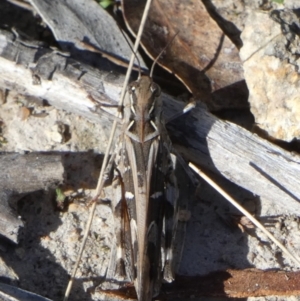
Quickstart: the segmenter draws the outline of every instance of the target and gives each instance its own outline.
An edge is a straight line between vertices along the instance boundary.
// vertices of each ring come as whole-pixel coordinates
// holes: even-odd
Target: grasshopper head
[[[139,79],[131,83],[128,88],[130,107],[131,118],[130,131],[135,132],[138,141],[142,143],[153,133],[157,132],[156,119],[159,116],[160,117],[161,104],[159,98],[161,92],[160,88],[157,84],[153,82],[152,78],[147,76],[143,76]]]

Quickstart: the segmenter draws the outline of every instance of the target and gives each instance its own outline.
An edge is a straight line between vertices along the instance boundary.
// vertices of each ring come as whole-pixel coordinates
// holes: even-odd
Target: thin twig
[[[90,229],[96,206],[97,202],[96,202],[103,188],[103,176],[107,165],[110,152],[112,144],[116,130],[118,121],[114,120],[108,144],[101,169],[95,196],[94,196],[90,214],[86,227],[86,229],[81,246],[77,260],[74,267],[73,271],[64,296],[64,301],[67,301],[71,290],[72,286],[82,255],[84,249],[86,244],[87,239]],[[146,4],[136,39],[131,57],[125,78],[120,98],[119,104],[119,108],[122,107],[127,87],[131,73],[135,57],[136,57],[135,53],[136,53],[140,43],[141,38],[148,15],[152,0],[147,0]],[[119,111],[120,116],[121,111]]]
[[[232,204],[243,214],[255,225],[272,241],[292,260],[300,266],[300,259],[297,255],[293,255],[290,251],[287,250],[285,246],[278,241],[265,227],[246,210],[239,204],[229,195],[219,186],[211,179],[205,174],[197,167],[191,163],[189,163],[189,166],[202,178],[217,191]]]

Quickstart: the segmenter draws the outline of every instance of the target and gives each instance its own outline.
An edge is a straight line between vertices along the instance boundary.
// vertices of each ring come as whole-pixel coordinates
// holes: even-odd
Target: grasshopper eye
[[[159,86],[160,85],[155,84],[157,83],[152,83],[150,87],[150,89],[152,93],[155,97],[157,97],[161,94],[161,90]]]
[[[135,82],[131,82],[133,83],[130,83],[127,90],[129,94],[135,94],[137,86],[137,83]]]
[[[135,107],[135,106],[137,102],[137,97],[135,91],[136,91],[136,87],[135,85],[131,85],[129,89],[128,88],[130,100],[130,108],[132,113],[136,114]]]

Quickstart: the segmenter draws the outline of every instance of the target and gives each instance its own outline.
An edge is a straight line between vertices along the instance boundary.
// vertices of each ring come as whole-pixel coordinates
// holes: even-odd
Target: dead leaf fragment
[[[215,21],[211,18],[202,2],[198,0],[179,0],[171,1],[155,0],[152,4],[148,21],[144,33],[142,41],[144,48],[151,58],[156,58],[159,53],[168,43],[177,32],[178,34],[173,42],[166,50],[166,54],[160,59],[160,63],[163,67],[176,75],[196,97],[208,104],[211,108],[215,106],[229,107],[243,107],[248,96],[248,92],[244,81],[242,65],[237,48],[219,27]],[[144,0],[140,1],[127,0],[122,2],[125,21],[132,32],[137,32],[145,2]]]

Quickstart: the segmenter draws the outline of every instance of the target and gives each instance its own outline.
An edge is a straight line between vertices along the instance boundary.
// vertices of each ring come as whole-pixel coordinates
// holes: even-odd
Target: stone
[[[295,32],[296,28],[299,28],[299,20],[293,11],[286,9],[274,10],[269,14],[263,11],[251,11],[248,15],[245,26],[241,36],[243,42],[243,46],[240,52],[240,56],[243,62],[244,72],[245,77],[249,91],[249,100],[251,109],[258,127],[265,131],[274,138],[289,141],[300,138],[300,77],[297,71],[300,63],[298,59],[299,55],[299,37]]]

